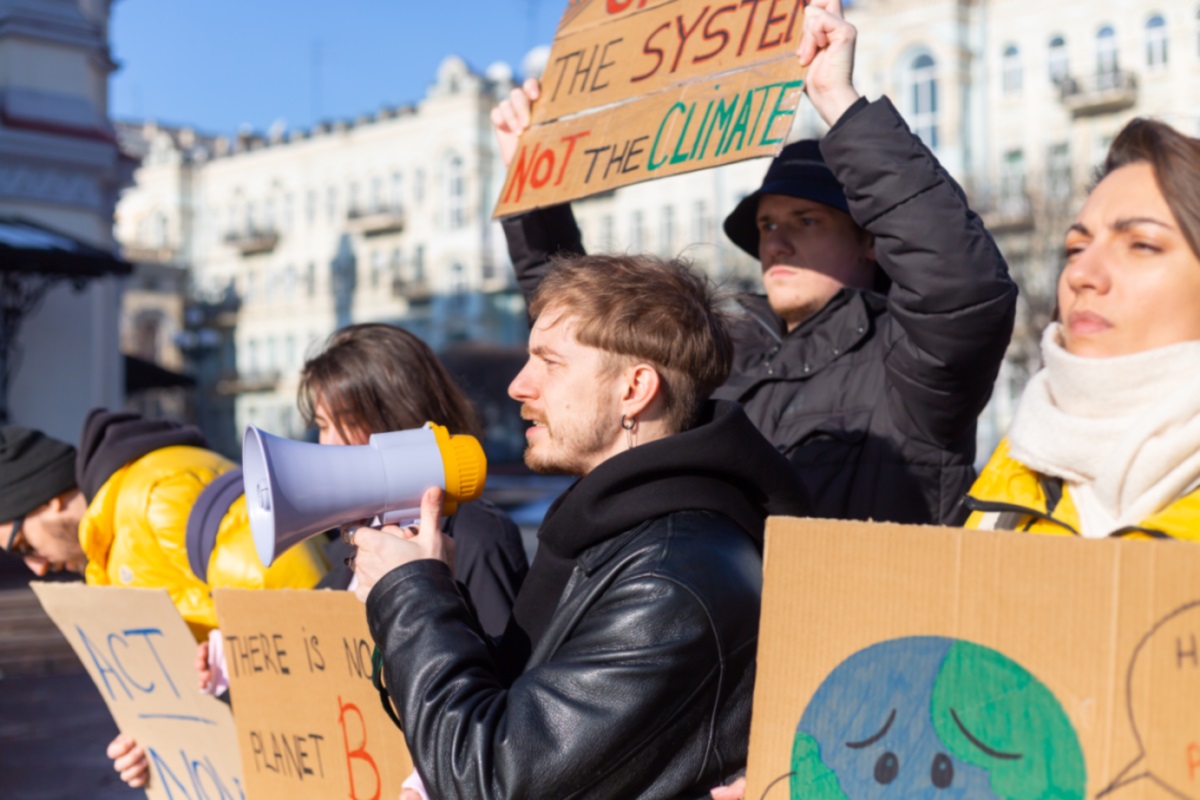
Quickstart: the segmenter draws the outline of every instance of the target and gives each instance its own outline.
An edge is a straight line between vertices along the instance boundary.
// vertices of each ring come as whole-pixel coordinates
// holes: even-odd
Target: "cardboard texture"
[[[362,603],[349,591],[259,591],[214,589],[217,614],[225,642],[231,694],[235,702],[237,734],[248,798],[346,798],[353,800],[399,797],[402,783],[414,769],[402,735],[386,714],[371,681],[373,644]]]
[[[635,0],[587,0],[570,4],[559,27],[542,80],[542,97],[533,105],[533,126],[523,134],[493,216],[500,217],[640,182],[755,157],[776,155],[782,146],[801,96],[804,72],[795,56],[803,24],[802,0],[765,0],[717,5],[684,0],[639,3]]]
[[[954,796],[977,798],[1200,798],[1200,548],[1172,541],[1095,540],[924,527],[774,518],[768,522],[763,607],[746,796],[755,800],[921,797]]]
[[[234,726],[228,705],[197,690],[195,669],[196,641],[165,591],[34,582],[32,586],[45,610],[69,641],[100,692],[121,731],[135,738],[146,751],[153,772],[145,793],[151,800],[204,797],[213,800],[240,800],[245,796]]]

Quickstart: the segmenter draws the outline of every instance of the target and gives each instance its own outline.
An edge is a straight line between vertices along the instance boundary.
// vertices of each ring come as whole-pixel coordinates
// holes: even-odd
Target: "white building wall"
[[[113,67],[107,43],[108,2],[101,0],[23,2],[0,0],[0,97],[7,121],[0,125],[0,215],[21,217],[102,248],[112,248],[112,215],[117,176],[117,151],[108,120],[107,78]],[[70,442],[77,442],[86,410],[96,405],[119,407],[123,400],[123,367],[118,341],[119,280],[108,278],[87,283],[81,292],[64,283],[55,286],[31,315],[26,317],[18,333],[8,399],[11,424],[35,427]]]

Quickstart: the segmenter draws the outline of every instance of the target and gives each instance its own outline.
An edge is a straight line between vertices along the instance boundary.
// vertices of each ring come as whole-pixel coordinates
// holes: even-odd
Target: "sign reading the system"
[[[224,641],[231,696],[236,706],[237,735],[249,797],[327,798],[334,797],[362,800],[397,797],[412,768],[403,735],[390,720],[371,681],[373,645],[362,603],[349,591],[257,591],[218,589],[213,592]]]
[[[672,0],[580,0],[570,4],[562,19],[542,81],[542,96],[533,106],[533,126],[523,134],[495,211],[496,218],[636,183],[750,158],[775,155],[782,146],[800,99],[804,73],[795,56],[802,28],[804,0],[747,0],[717,4]]]

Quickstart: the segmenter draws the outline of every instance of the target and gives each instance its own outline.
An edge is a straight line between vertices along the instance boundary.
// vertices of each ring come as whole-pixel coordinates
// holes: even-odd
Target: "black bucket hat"
[[[758,190],[744,198],[726,219],[723,228],[732,242],[755,258],[759,259],[759,234],[756,221],[758,202],[763,195],[774,194],[810,200],[849,213],[848,203],[842,188],[822,156],[817,140],[801,140],[788,145],[772,160],[762,184]]]

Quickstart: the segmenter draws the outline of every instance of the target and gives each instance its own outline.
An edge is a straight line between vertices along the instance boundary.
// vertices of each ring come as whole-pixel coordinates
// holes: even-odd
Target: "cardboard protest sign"
[[[779,152],[800,99],[804,72],[795,57],[803,23],[803,0],[755,0],[715,4],[676,0],[581,0],[569,5],[558,30],[542,80],[542,96],[533,106],[533,125],[522,137],[495,211],[496,218],[642,181]]]
[[[339,591],[257,591],[218,589],[213,592],[225,650],[248,797],[326,798],[335,797],[362,800],[397,797],[413,766],[402,735],[386,714],[371,682],[373,645],[363,605],[352,593]]]
[[[1200,798],[1200,548],[1179,542],[1104,540],[814,520],[772,519],[768,524],[762,621],[746,797],[820,800],[925,796],[985,798]]]
[[[207,799],[212,800],[243,800],[246,795],[230,710],[224,703],[197,690],[195,669],[196,641],[164,590],[85,586],[78,584],[36,583],[31,585],[47,613],[65,635],[100,692],[121,731],[135,738],[146,752],[153,772],[145,794],[154,800]]]

